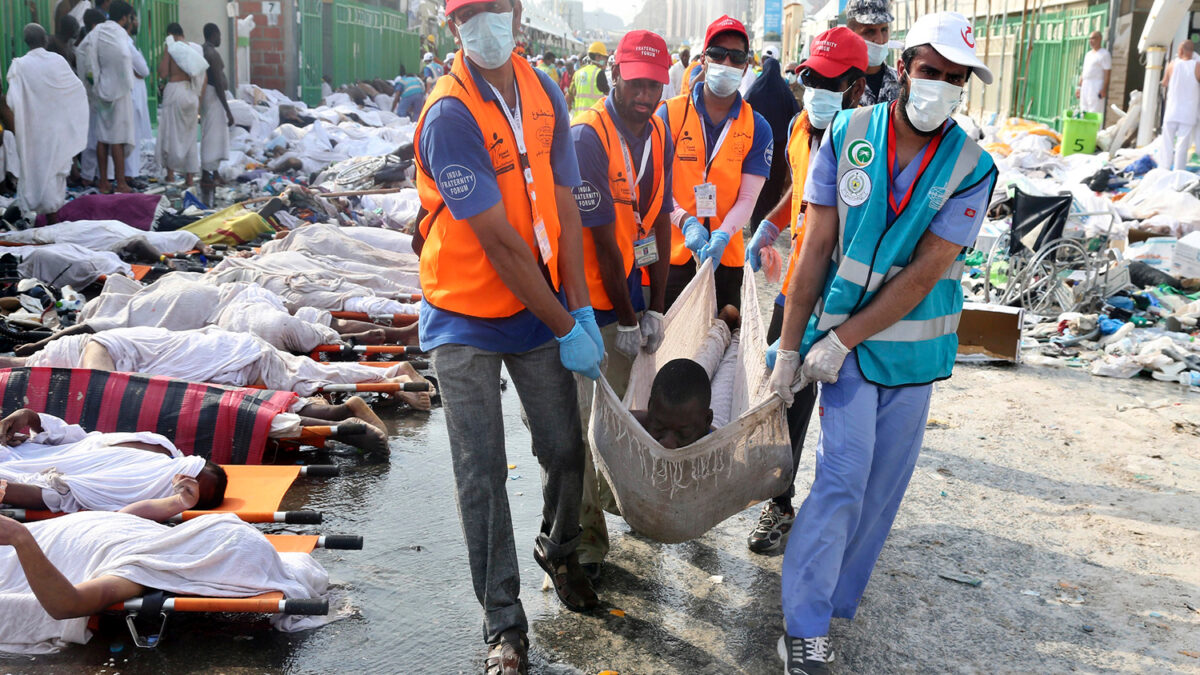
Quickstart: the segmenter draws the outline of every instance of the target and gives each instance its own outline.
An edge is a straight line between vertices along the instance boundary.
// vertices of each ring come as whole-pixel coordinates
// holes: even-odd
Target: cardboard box
[[[1200,231],[1194,231],[1179,239],[1176,243],[1170,266],[1170,273],[1182,278],[1200,278]]]
[[[966,302],[963,309],[957,333],[959,340],[958,355],[980,355],[984,357],[1019,363],[1023,320],[1023,308]]]

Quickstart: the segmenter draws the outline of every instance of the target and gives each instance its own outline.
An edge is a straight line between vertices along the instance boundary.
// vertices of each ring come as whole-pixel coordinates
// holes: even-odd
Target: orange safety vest
[[[791,232],[792,246],[783,283],[782,294],[786,296],[791,276],[798,258],[804,234],[803,229],[798,222],[805,205],[803,198],[809,165],[811,136],[808,121],[808,111],[802,111],[792,122],[787,151],[792,179],[791,217],[788,226]]]
[[[688,93],[691,91],[692,77],[692,73],[698,62],[685,64],[681,93]]]
[[[423,111],[428,111],[432,103],[445,96],[461,101],[479,125],[485,139],[495,139],[488,148],[508,222],[524,240],[555,291],[559,288],[558,243],[561,228],[558,216],[550,151],[554,140],[555,110],[533,68],[524,59],[512,58],[520,104],[525,144],[536,190],[536,210],[522,173],[521,160],[510,123],[498,106],[505,102],[485,102],[460,50],[449,75],[438,80]],[[420,258],[420,280],[425,301],[440,309],[479,318],[505,318],[527,309],[501,280],[468,222],[453,218],[438,188],[439,182],[458,181],[464,190],[472,190],[475,177],[462,167],[447,166],[439,177],[433,177],[418,155],[417,185],[422,207],[428,213],[419,225],[425,243]],[[543,261],[533,227],[538,216],[543,220],[551,252],[549,259]],[[414,146],[419,147],[425,116],[423,112],[414,135]]]
[[[608,167],[609,185],[614,202],[616,239],[621,252],[626,279],[634,268],[633,244],[636,240],[653,232],[654,224],[663,208],[664,194],[662,187],[664,173],[665,137],[665,125],[659,117],[651,115],[650,124],[653,132],[647,142],[652,145],[649,168],[658,179],[640,233],[635,217],[636,202],[634,189],[626,175],[626,165],[617,130],[605,104],[606,98],[600,100],[595,106],[580,113],[577,124],[589,125],[597,134],[609,159]],[[612,310],[614,306],[604,287],[591,228],[584,228],[586,234],[583,238],[585,270],[592,306],[599,310]],[[642,157],[630,155],[629,160],[633,170],[637,171]]]
[[[666,101],[675,152],[673,171],[673,196],[678,205],[690,214],[695,214],[696,208],[694,186],[709,182],[717,187],[717,217],[703,219],[711,232],[719,229],[725,216],[737,201],[744,160],[752,148],[754,137],[754,114],[749,104],[742,100],[738,117],[730,120],[730,127],[708,170],[706,180],[706,136],[701,112],[695,109],[691,93],[686,93]],[[739,231],[731,239],[719,264],[729,267],[742,267],[744,263],[744,238]],[[679,227],[672,225],[671,265],[683,265],[692,257]]]

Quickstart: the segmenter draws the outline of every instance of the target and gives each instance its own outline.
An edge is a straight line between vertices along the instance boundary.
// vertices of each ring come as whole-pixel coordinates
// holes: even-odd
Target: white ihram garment
[[[1100,93],[1103,88],[1106,72],[1112,70],[1111,56],[1108,50],[1102,48],[1098,50],[1090,50],[1085,54],[1081,76],[1080,93],[1080,108],[1086,112],[1103,113],[1105,106],[1105,101],[1100,97]]]
[[[201,104],[202,116],[201,167],[203,171],[217,171],[224,160],[228,158],[230,147],[230,129],[221,97],[213,85],[205,85]]]

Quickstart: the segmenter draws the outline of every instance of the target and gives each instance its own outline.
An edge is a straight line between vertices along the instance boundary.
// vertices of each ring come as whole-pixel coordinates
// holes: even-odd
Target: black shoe
[[[599,600],[588,578],[578,561],[578,555],[575,551],[562,558],[548,561],[539,544],[535,544],[534,559],[550,577],[560,601],[570,610],[576,612],[585,612],[596,608],[599,604]]]
[[[831,650],[828,636],[824,636],[812,638],[793,638],[785,633],[780,639],[777,646],[779,655],[785,664],[784,675],[825,675],[829,673],[828,664],[834,662],[834,654]]]
[[[772,499],[766,503],[761,511],[759,520],[755,528],[748,537],[748,546],[750,551],[756,553],[766,553],[776,550],[782,542],[784,535],[789,532],[795,519],[795,514],[793,510],[785,510]]]
[[[602,563],[582,563],[581,566],[584,573],[593,586],[597,585],[600,579],[602,572]]]

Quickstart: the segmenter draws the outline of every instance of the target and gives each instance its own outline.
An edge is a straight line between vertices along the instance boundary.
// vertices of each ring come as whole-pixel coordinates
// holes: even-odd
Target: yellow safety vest
[[[581,113],[594,107],[606,95],[598,89],[598,76],[601,71],[596,64],[588,64],[575,72],[573,79],[573,84],[575,95],[572,113],[573,122],[579,121],[575,118]]]

